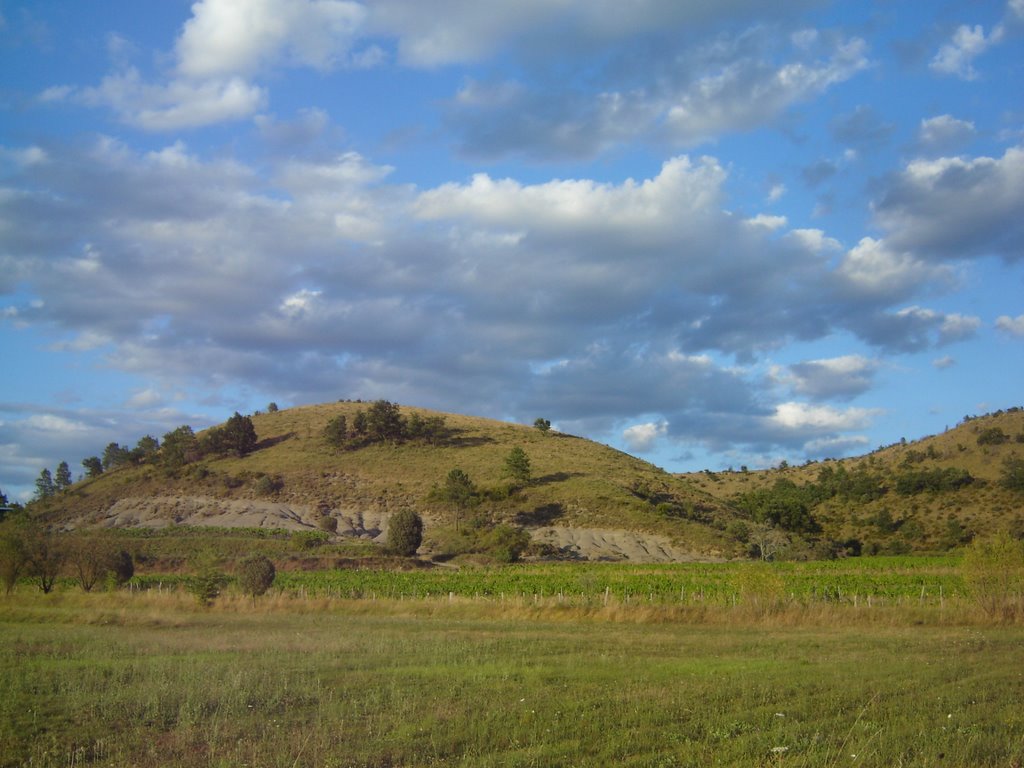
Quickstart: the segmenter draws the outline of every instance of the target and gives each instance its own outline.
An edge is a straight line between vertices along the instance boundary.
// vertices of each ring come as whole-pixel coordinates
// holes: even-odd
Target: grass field
[[[0,760],[3,766],[708,766],[1020,766],[1024,760],[1024,629],[989,625],[966,609],[912,604],[871,609],[820,603],[765,615],[730,607],[605,606],[511,605],[492,600],[346,600],[269,595],[255,604],[230,594],[205,611],[183,592],[83,594],[72,589],[46,596],[23,587],[0,601]]]

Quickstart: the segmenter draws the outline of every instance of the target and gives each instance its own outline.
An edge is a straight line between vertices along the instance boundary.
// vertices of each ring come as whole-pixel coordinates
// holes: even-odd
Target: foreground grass
[[[1024,632],[1018,627],[916,625],[912,614],[894,614],[891,624],[828,621],[826,614],[788,623],[735,613],[715,621],[678,620],[686,615],[619,607],[614,611],[507,608],[493,603],[297,600],[280,596],[252,606],[241,599],[228,599],[206,612],[176,594],[40,595],[22,590],[0,603],[0,764],[7,766],[131,765],[136,766],[543,766],[561,765],[691,766],[720,765],[1012,766],[1024,762]]]

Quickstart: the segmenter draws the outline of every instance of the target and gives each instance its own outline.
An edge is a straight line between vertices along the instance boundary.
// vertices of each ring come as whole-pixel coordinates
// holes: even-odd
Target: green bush
[[[258,555],[247,558],[241,562],[237,576],[239,586],[244,594],[250,595],[254,598],[264,594],[272,585],[276,576],[276,570],[274,565],[266,556]]]
[[[420,516],[414,511],[410,509],[403,509],[392,515],[388,522],[387,547],[390,551],[403,556],[411,556],[415,554],[422,542],[423,522]]]

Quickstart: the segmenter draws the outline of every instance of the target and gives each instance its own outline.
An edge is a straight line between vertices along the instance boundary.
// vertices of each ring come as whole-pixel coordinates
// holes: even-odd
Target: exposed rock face
[[[161,528],[173,525],[224,527],[256,527],[295,530],[315,530],[322,512],[313,506],[258,500],[238,500],[185,496],[121,498],[91,524],[100,527],[130,527]],[[643,563],[682,562],[696,560],[693,553],[674,546],[667,537],[634,531],[591,528],[542,527],[529,530],[533,541],[552,546],[564,557],[583,560],[629,561]],[[338,520],[337,534],[346,537],[383,541],[386,536],[388,513],[384,511],[333,509],[327,512]]]

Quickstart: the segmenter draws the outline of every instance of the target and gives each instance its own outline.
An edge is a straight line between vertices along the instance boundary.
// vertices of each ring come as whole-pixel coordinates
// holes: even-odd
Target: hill
[[[338,535],[379,539],[390,514],[403,507],[417,510],[427,522],[427,550],[452,549],[452,529],[505,524],[531,533],[535,552],[566,557],[651,560],[731,557],[743,549],[726,531],[735,514],[729,505],[700,490],[695,484],[607,446],[570,435],[486,419],[401,407],[400,418],[418,423],[444,424],[440,434],[428,438],[350,439],[337,448],[324,436],[328,424],[342,416],[351,425],[374,406],[358,402],[340,402],[255,414],[250,418],[256,434],[255,448],[243,456],[217,452],[170,467],[162,454],[170,450],[166,441],[160,451],[78,483],[46,503],[47,514],[67,527],[164,527],[172,524],[317,529],[325,516],[336,520]],[[450,470],[460,468],[476,485],[475,503],[462,513],[439,494]],[[506,471],[506,459],[517,446],[527,454],[530,466],[530,481],[513,488]],[[200,445],[210,432],[197,434]]]
[[[1014,408],[981,416],[965,418],[959,425],[941,434],[884,447],[864,456],[756,471],[703,472],[679,475],[710,495],[746,514],[761,506],[803,506],[820,529],[814,534],[822,540],[858,543],[866,554],[945,550],[958,547],[976,536],[1004,529],[1024,538],[1024,409]]]
[[[335,541],[382,538],[388,519],[397,509],[414,508],[427,522],[424,549],[428,555],[472,551],[469,534],[505,529],[527,531],[534,556],[645,561],[733,558],[743,556],[804,557],[947,550],[968,542],[972,536],[1005,528],[1024,536],[1024,410],[1016,408],[966,420],[942,434],[885,447],[860,457],[757,471],[708,472],[674,475],[601,443],[528,426],[399,406],[382,401],[373,404],[349,401],[237,417],[196,436],[192,455],[172,463],[169,442],[35,506],[65,527],[165,527],[173,525],[294,529],[336,529]],[[462,507],[445,498],[446,477],[460,468],[474,484],[472,503]],[[223,434],[234,420],[250,420],[253,445],[242,454],[224,448]],[[354,426],[382,402],[399,425],[397,433],[377,424],[380,435]],[[513,482],[506,466],[516,447],[525,453],[529,462],[529,482]],[[346,438],[332,442],[327,426],[345,420]]]

